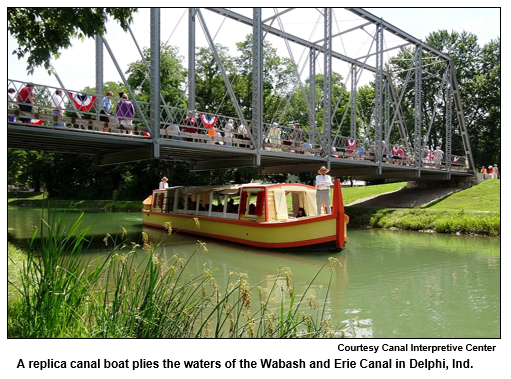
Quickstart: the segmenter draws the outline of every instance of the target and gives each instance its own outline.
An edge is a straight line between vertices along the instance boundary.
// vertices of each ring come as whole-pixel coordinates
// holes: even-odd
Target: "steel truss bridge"
[[[476,174],[452,59],[401,30],[360,8],[336,8],[308,9],[316,14],[323,30],[321,38],[317,40],[286,32],[281,20],[297,11],[292,8],[281,10],[256,8],[234,11],[224,8],[188,8],[188,78],[187,89],[188,110],[167,105],[160,91],[160,9],[154,7],[150,12],[150,62],[144,61],[148,70],[150,83],[150,103],[133,100],[135,111],[133,134],[122,133],[122,128],[113,117],[108,124],[99,120],[103,90],[103,54],[105,48],[112,59],[131,99],[136,97],[114,56],[106,38],[96,35],[96,93],[85,94],[65,87],[56,73],[60,88],[39,84],[34,85],[34,108],[31,113],[21,112],[15,99],[8,102],[8,148],[97,155],[99,164],[104,165],[151,159],[189,162],[190,170],[208,170],[224,168],[256,166],[262,174],[316,172],[321,165],[329,167],[333,175],[351,175],[358,179],[391,178],[397,180],[466,180]],[[302,72],[308,67],[309,90],[298,80],[296,85],[301,87],[307,101],[308,127],[301,130],[300,140],[295,139],[294,126],[263,122],[263,41],[269,37],[282,39],[288,47],[292,44],[307,51]],[[252,104],[243,106],[236,97],[204,16],[207,11],[247,27],[253,36],[252,57]],[[200,24],[237,115],[218,115],[196,108],[195,98],[196,58],[196,23]],[[361,126],[357,120],[357,90],[361,76],[370,74],[374,83],[375,99],[370,124]],[[349,103],[340,122],[334,116],[341,99],[332,97],[332,71],[337,66],[347,69],[343,88],[351,90]],[[441,162],[434,162],[431,156],[422,155],[434,118],[445,119],[442,138],[443,152]],[[384,58],[391,51],[406,48],[411,52],[405,82],[386,70],[388,66]],[[356,55],[340,53],[334,42],[340,38],[350,39],[357,32],[369,37],[370,47],[365,53]],[[402,91],[395,87],[398,82],[402,89],[412,82],[415,100],[413,133],[401,114]],[[423,114],[422,84],[437,88],[437,100],[426,121]],[[57,89],[63,90],[67,116],[52,116],[50,99]],[[341,30],[334,18],[335,12],[347,12],[358,20],[355,25]],[[183,121],[189,110],[193,110],[199,133],[189,134],[184,131]],[[322,104],[317,104],[315,79],[317,68],[324,76]],[[452,138],[461,138],[465,155],[452,155]],[[19,91],[28,83],[8,78],[8,87]],[[340,127],[346,117],[350,124],[350,136],[339,135]],[[226,137],[222,130],[231,118],[235,129],[232,137]],[[428,67],[432,64],[443,66],[443,75],[428,73]],[[388,142],[393,127],[399,131],[399,141]],[[323,121],[319,128],[316,119],[318,105],[323,109]],[[212,119],[222,133],[214,135],[211,127]],[[237,131],[242,123],[247,131],[245,138]],[[19,118],[25,116],[33,121],[29,124],[20,122]],[[402,153],[398,155],[391,152],[402,146]],[[298,64],[290,54],[299,78]],[[54,121],[64,123],[66,127],[53,126]],[[135,37],[131,34],[140,54],[144,58]],[[452,126],[455,115],[458,121],[457,129]],[[358,154],[361,144],[365,149],[362,155]],[[399,40],[391,47],[389,40]],[[250,120],[244,117],[251,112]],[[113,103],[120,99],[113,97]]]

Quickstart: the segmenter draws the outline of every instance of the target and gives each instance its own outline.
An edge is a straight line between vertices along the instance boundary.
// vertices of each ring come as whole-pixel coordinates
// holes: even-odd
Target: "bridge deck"
[[[232,139],[233,146],[218,144],[208,136],[203,134],[173,133],[163,133],[159,141],[159,159],[190,162],[190,170],[206,170],[237,167],[260,166],[260,173],[269,174],[284,173],[315,172],[328,158],[321,155],[319,151],[306,148],[294,148],[288,145],[265,143],[262,150],[256,151],[248,145],[251,141]],[[151,159],[154,140],[146,134],[124,134],[77,128],[25,124],[17,122],[8,122],[8,148],[24,150],[44,150],[68,153],[97,155],[100,159],[100,163],[105,164]],[[330,158],[331,174],[336,175],[352,175],[360,179],[383,178],[392,178],[396,180],[445,180],[455,177],[462,178],[472,176],[464,167],[453,165],[451,172],[446,172],[444,165],[439,169],[424,164],[419,170],[408,162],[384,158],[382,164],[376,163],[366,154],[361,157],[356,154],[340,152]],[[177,134],[185,138],[193,136],[197,138],[189,141],[173,139]],[[216,138],[217,143],[223,143],[224,138]],[[256,163],[259,155],[260,164]]]

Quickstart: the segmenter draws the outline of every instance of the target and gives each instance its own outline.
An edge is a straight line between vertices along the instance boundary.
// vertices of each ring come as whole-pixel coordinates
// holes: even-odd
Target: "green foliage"
[[[39,239],[33,238],[26,258],[14,248],[9,248],[9,255],[12,266],[9,270],[10,288],[18,294],[9,297],[8,334],[10,338],[247,338],[311,338],[344,336],[344,333],[326,321],[327,298],[315,314],[318,304],[313,295],[309,297],[310,310],[304,309],[309,295],[306,290],[300,297],[295,295],[289,272],[281,269],[274,275],[266,277],[263,284],[274,283],[270,288],[262,288],[263,282],[250,286],[244,273],[230,273],[226,285],[222,288],[217,284],[212,270],[205,267],[201,275],[193,276],[186,273],[188,262],[176,256],[166,260],[143,232],[140,244],[130,242],[122,234],[120,243],[115,243],[116,238],[107,235],[103,241],[108,245],[114,244],[112,251],[106,258],[94,262],[83,258],[86,254],[81,254],[87,243],[84,236],[88,228],[81,230],[81,217],[67,229],[58,218],[49,223],[43,222],[44,235]],[[199,243],[193,255],[207,249],[204,243]],[[339,262],[331,258],[328,263],[331,268]]]
[[[500,236],[500,213],[494,212],[483,213],[479,212],[449,211],[440,211],[425,209],[388,209],[362,208],[350,207],[348,212],[350,219],[349,228],[361,228],[369,226],[375,228],[396,228],[405,230],[420,231],[430,231],[453,234],[457,233],[464,234],[473,234],[493,236],[497,237]]]
[[[132,22],[132,14],[136,12],[136,8],[74,8],[62,7],[58,8],[38,7],[31,8],[7,8],[8,32],[18,41],[18,49],[12,52],[20,58],[27,56],[27,71],[32,74],[36,67],[43,65],[50,72],[50,62],[52,57],[58,58],[60,50],[71,47],[71,38],[78,38],[82,40],[87,37],[94,38],[97,34],[102,35],[106,32],[106,22],[110,16],[119,22],[124,31],[127,31],[128,24]]]
[[[501,129],[500,112],[500,39],[491,42],[482,47],[478,45],[476,36],[465,31],[461,33],[454,31],[439,30],[430,34],[425,41],[427,44],[452,57],[456,76],[460,89],[460,94],[465,120],[469,135],[475,167],[486,166],[500,162]],[[426,144],[436,146],[445,141],[445,125],[447,121],[445,112],[437,112],[435,119],[431,120],[432,110],[435,106],[438,89],[428,81],[424,81],[422,87],[422,99],[423,103],[422,114],[423,121],[421,135],[425,136],[432,120],[430,133]],[[401,106],[402,116],[408,129],[409,136],[413,133],[414,121],[413,107],[415,94],[414,85],[411,80],[407,87],[397,89],[399,93],[404,92],[404,98]],[[405,79],[411,60],[415,53],[414,48],[405,48],[396,57],[391,60],[391,70],[399,73],[401,81]],[[452,119],[453,128],[452,133],[452,155],[466,155],[460,134],[459,119],[454,115]],[[427,72],[441,78],[445,69],[445,65],[429,63]],[[427,62],[433,62],[431,54],[423,54],[423,59]],[[446,91],[443,91],[442,105],[446,103]],[[396,140],[400,136],[396,133],[391,136],[391,141]]]
[[[166,104],[170,106],[185,107],[185,102],[186,98],[183,95],[183,84],[186,79],[186,71],[183,65],[183,57],[179,55],[178,47],[168,46],[162,43],[160,47],[160,91]],[[137,100],[148,103],[150,102],[150,88],[151,82],[146,63],[150,62],[150,49],[146,47],[143,51],[144,61],[140,60],[130,63],[129,67],[126,73],[129,74],[127,81],[134,92],[137,93]]]

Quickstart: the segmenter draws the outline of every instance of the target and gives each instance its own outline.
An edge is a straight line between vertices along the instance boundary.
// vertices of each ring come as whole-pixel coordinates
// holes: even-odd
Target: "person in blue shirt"
[[[101,108],[100,114],[106,116],[100,116],[100,121],[106,122],[110,122],[110,118],[108,117],[112,108],[112,104],[110,98],[114,96],[112,91],[107,91],[106,96],[102,99]],[[108,131],[108,128],[103,128],[103,131]]]

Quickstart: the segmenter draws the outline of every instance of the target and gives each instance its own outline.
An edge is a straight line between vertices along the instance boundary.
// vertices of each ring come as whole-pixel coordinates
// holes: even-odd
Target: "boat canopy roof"
[[[238,194],[242,188],[259,187],[286,187],[294,188],[296,190],[297,185],[290,183],[282,183],[278,184],[272,183],[246,183],[244,184],[214,185],[208,186],[175,186],[167,188],[167,190],[172,190],[179,189],[180,192],[186,194],[191,195],[195,194],[208,193],[212,191],[220,194],[227,195],[231,195]],[[303,185],[298,185],[302,189],[314,189],[314,187],[307,186]]]
[[[230,185],[223,185],[201,186],[191,186],[187,187],[181,186],[171,187],[167,190],[177,189],[181,192],[190,195],[195,194],[208,193],[212,191],[221,194],[226,194],[226,195],[239,193],[240,189],[243,185],[235,184]]]

